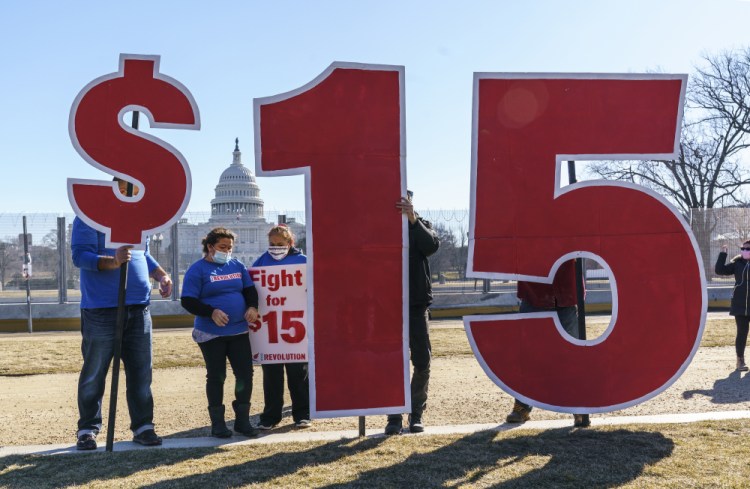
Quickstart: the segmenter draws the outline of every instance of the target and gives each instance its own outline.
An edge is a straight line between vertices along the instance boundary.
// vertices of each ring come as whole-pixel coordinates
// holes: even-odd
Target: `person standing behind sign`
[[[78,384],[78,400],[79,416],[76,446],[78,450],[93,450],[97,448],[96,437],[102,426],[101,407],[107,373],[114,355],[119,289],[120,265],[129,261],[125,305],[125,323],[122,340],[122,357],[126,378],[126,396],[135,442],[146,446],[161,445],[162,441],[155,433],[153,421],[153,398],[151,390],[152,372],[152,322],[149,308],[151,291],[150,277],[159,282],[161,297],[171,296],[172,282],[169,276],[149,254],[148,246],[143,250],[132,250],[132,246],[123,246],[116,249],[105,248],[105,235],[89,226],[76,216],[73,223],[71,242],[73,264],[80,269],[82,354],[83,362]],[[126,182],[116,179],[121,194],[126,195]],[[139,192],[135,186],[135,196]]]
[[[715,274],[720,275],[735,275],[735,284],[731,300],[730,315],[734,316],[737,330],[735,342],[736,356],[736,371],[748,371],[748,367],[745,362],[744,355],[750,322],[750,286],[748,282],[750,278],[750,241],[745,241],[740,248],[741,254],[733,258],[730,262],[726,263],[728,249],[726,245],[722,245],[715,267]]]
[[[570,260],[563,263],[557,271],[552,284],[534,282],[518,281],[517,288],[517,297],[521,300],[519,312],[524,313],[550,311],[556,311],[563,329],[574,338],[579,339],[576,281],[575,260]],[[529,419],[533,407],[516,399],[511,412],[506,418],[507,423],[523,423]],[[590,427],[590,416],[586,414],[574,414],[574,427]]]
[[[284,370],[286,369],[287,382],[292,404],[292,416],[297,428],[311,427],[309,393],[308,363],[304,362],[288,363],[262,364],[264,396],[264,409],[260,417],[258,428],[262,430],[270,430],[281,421],[283,408]],[[294,236],[291,230],[283,223],[272,228],[268,234],[269,248],[253,263],[252,267],[262,267],[304,264],[307,260],[305,255],[299,249],[294,247]],[[264,306],[261,303],[261,313]]]
[[[432,292],[431,275],[428,258],[439,249],[439,238],[429,222],[418,216],[412,204],[413,193],[407,190],[407,197],[402,197],[396,204],[397,210],[408,218],[409,256],[409,343],[413,373],[411,381],[411,412],[409,416],[409,430],[413,433],[424,432],[422,414],[426,407],[430,374],[431,350],[428,321],[428,308],[432,302]],[[385,431],[385,435],[396,435],[402,432],[402,414],[389,415]]]
[[[231,257],[235,235],[226,228],[218,227],[211,230],[202,241],[204,257],[191,265],[184,276],[181,304],[189,312],[195,315],[193,338],[201,349],[206,365],[206,390],[212,437],[226,438],[232,435],[225,422],[225,407],[223,403],[224,381],[226,377],[226,362],[228,358],[235,377],[235,399],[232,404],[235,415],[234,431],[250,437],[255,436],[259,433],[250,423],[249,415],[253,376],[252,361],[248,325],[257,319],[258,295],[246,267],[239,261]]]

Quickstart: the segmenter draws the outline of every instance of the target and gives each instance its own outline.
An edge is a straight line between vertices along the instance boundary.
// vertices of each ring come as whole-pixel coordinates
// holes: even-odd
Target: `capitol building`
[[[260,188],[252,171],[242,163],[238,139],[236,139],[232,162],[222,173],[215,189],[215,196],[211,201],[211,214],[206,223],[189,223],[187,218],[180,219],[177,229],[180,269],[184,269],[202,256],[202,240],[210,230],[216,227],[226,227],[236,234],[237,238],[234,243],[233,256],[248,266],[268,248],[267,232],[277,222],[267,222],[264,216],[263,201],[260,196]],[[278,222],[286,222],[298,240],[305,235],[305,226],[292,219],[286,221],[284,216],[279,216]]]

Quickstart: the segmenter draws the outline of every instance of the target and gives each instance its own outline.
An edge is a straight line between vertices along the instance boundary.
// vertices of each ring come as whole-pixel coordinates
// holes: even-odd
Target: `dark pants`
[[[224,382],[226,378],[226,362],[228,358],[235,377],[235,398],[238,404],[249,404],[252,390],[253,371],[251,350],[248,333],[230,336],[222,336],[199,344],[202,353],[205,361],[207,373],[206,378],[206,393],[209,407],[222,406],[223,402]]]
[[[287,383],[290,394],[292,406],[292,415],[295,422],[310,418],[308,368],[308,363],[288,363],[284,364],[263,364],[264,411],[260,416],[260,423],[267,426],[273,426],[279,423],[282,418],[284,386],[284,369],[286,369]]]
[[[563,329],[574,338],[579,339],[578,317],[577,310],[577,306],[568,306],[566,307],[556,307],[555,309]],[[527,302],[522,300],[519,309],[520,313],[542,312],[551,310],[552,309],[538,308]],[[524,403],[516,399],[516,402],[530,410],[533,408],[529,405]]]
[[[735,343],[736,355],[739,357],[744,357],[744,353],[746,346],[747,339],[750,322],[750,316],[735,316],[737,331]]]
[[[429,334],[428,313],[426,306],[411,306],[409,312],[409,343],[413,373],[411,381],[411,413],[421,415],[426,407],[428,395],[431,357],[431,346]],[[392,419],[400,418],[400,415],[392,415]]]
[[[79,410],[78,435],[86,433],[98,433],[102,425],[102,398],[104,394],[106,376],[114,355],[114,346],[117,312],[116,308],[94,308],[81,310],[81,324],[83,365],[80,373],[78,385],[78,406]],[[153,399],[151,390],[152,374],[152,323],[148,305],[126,305],[126,320],[123,332],[121,356],[124,366],[126,381],[126,396],[131,422],[130,427],[136,434],[147,429],[153,429]]]

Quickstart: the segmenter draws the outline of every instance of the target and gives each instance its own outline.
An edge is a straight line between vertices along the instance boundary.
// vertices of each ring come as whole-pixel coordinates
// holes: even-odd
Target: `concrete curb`
[[[237,437],[226,439],[221,439],[209,437],[164,439],[163,445],[159,447],[145,447],[132,442],[116,442],[113,447],[113,452],[162,449],[231,447],[262,444],[326,441],[334,441],[344,439],[355,439],[360,436],[356,430],[323,432],[299,431],[288,433],[267,432],[256,438],[244,438],[238,441]],[[639,424],[674,424],[741,419],[750,419],[750,409],[737,411],[725,411],[633,416],[617,416],[609,417],[591,416],[591,427]],[[569,428],[573,429],[571,420],[540,420],[527,422],[521,425],[509,424],[479,424],[440,426],[427,426],[424,433],[415,436],[467,434],[490,430],[500,432],[522,429],[527,430],[543,430]],[[101,446],[96,451],[77,451],[74,445],[65,444],[49,445],[10,446],[0,447],[0,458],[15,455],[45,455],[80,454],[104,452],[104,439],[100,439]],[[384,437],[382,430],[367,430],[366,437]]]

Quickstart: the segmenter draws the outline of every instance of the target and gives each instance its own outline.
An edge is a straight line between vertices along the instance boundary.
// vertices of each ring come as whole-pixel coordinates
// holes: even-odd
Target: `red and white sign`
[[[561,164],[571,160],[666,160],[675,158],[678,149],[687,76],[678,75],[544,75],[475,73],[474,89],[470,239],[468,276],[551,283],[559,265],[575,257],[593,258],[605,267],[612,279],[613,314],[611,326],[596,340],[578,341],[563,332],[553,313],[466,317],[463,321],[475,354],[488,375],[505,391],[532,405],[563,412],[595,413],[620,409],[648,400],[671,385],[684,371],[698,348],[705,320],[706,302],[705,279],[698,248],[687,223],[663,197],[642,187],[622,182],[588,181],[560,188]]]
[[[308,361],[307,309],[306,264],[282,265],[250,268],[250,274],[259,296],[259,309],[260,319],[250,326],[250,338],[254,363],[291,363]]]
[[[179,82],[158,72],[161,57],[121,54],[119,71],[95,79],[82,89],[72,105],[69,121],[70,138],[76,150],[89,164],[109,174],[134,183],[140,190],[136,196],[128,197],[121,195],[115,182],[68,178],[68,196],[76,215],[90,226],[105,234],[107,248],[128,245],[144,246],[147,236],[166,229],[176,222],[186,209],[190,198],[191,184],[190,171],[186,160],[176,149],[158,138],[131,128],[124,122],[124,114],[137,110],[149,119],[150,126],[155,128],[200,129],[200,123],[198,107],[189,91]]]
[[[408,267],[406,218],[398,214],[395,204],[406,193],[403,95],[404,67],[334,63],[312,82],[290,93],[254,100],[255,122],[256,173],[262,176],[304,174],[306,186],[306,228],[310,295],[309,312],[311,417],[323,417],[400,413],[410,410],[408,350]]]

